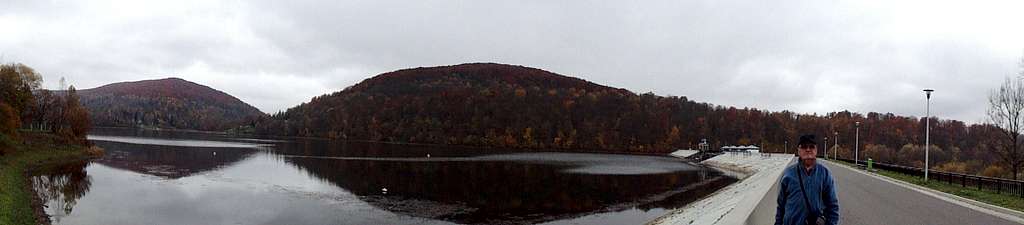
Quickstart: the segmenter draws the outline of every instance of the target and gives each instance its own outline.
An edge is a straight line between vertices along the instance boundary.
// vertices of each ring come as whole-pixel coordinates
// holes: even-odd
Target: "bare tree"
[[[990,106],[987,112],[989,122],[999,128],[1003,135],[998,138],[997,144],[994,145],[995,151],[1000,158],[1011,170],[1013,174],[1013,178],[1017,179],[1021,168],[1024,163],[1024,151],[1020,151],[1021,143],[1021,134],[1024,128],[1024,79],[1014,79],[1007,77],[1000,87],[991,91],[988,98]]]
[[[1018,71],[1018,78],[1020,79],[1024,79],[1024,56],[1023,54],[1020,61],[1018,64],[1019,68],[1020,66],[1020,71]]]

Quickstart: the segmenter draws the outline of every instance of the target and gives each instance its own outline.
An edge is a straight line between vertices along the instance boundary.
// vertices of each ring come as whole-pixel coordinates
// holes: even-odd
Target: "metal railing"
[[[1024,198],[1024,181],[1008,179],[947,172],[931,170],[929,172],[929,179],[934,181],[945,182],[951,185],[959,184],[963,187],[977,188],[979,190],[985,189],[995,191],[996,193],[1014,195]],[[882,163],[873,162],[873,167],[878,169],[885,170],[907,175],[922,177],[924,176],[924,170],[921,168]],[[855,161],[850,159],[837,159],[840,161],[851,163],[855,163]],[[866,167],[867,161],[860,161],[859,165]]]

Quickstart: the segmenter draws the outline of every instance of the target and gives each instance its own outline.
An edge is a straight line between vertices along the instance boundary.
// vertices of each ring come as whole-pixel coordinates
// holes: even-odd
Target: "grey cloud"
[[[994,2],[976,2],[966,6],[858,1],[794,1],[777,4],[742,1],[649,1],[635,4],[621,1],[526,1],[504,2],[464,1],[254,1],[232,2],[190,1],[150,5],[112,0],[95,2],[66,2],[18,1],[7,3],[13,10],[0,13],[0,24],[25,25],[11,38],[0,37],[0,51],[8,60],[28,63],[47,75],[66,76],[85,87],[120,81],[178,76],[218,88],[251,103],[266,112],[275,112],[308,100],[312,96],[337,91],[376,74],[404,68],[476,62],[497,62],[535,67],[633,91],[682,96],[721,105],[821,113],[840,110],[892,112],[904,115],[923,115],[923,87],[937,88],[932,110],[941,117],[981,122],[987,90],[1015,72],[1024,43],[1004,40],[1024,40],[1024,34],[1012,30],[1024,21],[1019,15],[995,21],[983,14],[963,15],[963,20],[946,20],[943,13],[991,13],[1006,17]],[[1005,26],[1007,31],[976,26]]]

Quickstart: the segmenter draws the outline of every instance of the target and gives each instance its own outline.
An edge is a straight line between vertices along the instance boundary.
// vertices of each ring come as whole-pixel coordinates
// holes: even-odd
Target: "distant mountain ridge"
[[[171,78],[113,83],[95,88],[78,90],[82,103],[89,111],[93,124],[98,126],[143,127],[221,131],[237,127],[247,120],[265,115],[256,108],[224,92],[196,83],[173,77]]]
[[[659,96],[652,93],[639,94],[529,67],[491,63],[470,63],[457,65],[404,69],[377,75],[340,91],[315,97],[308,102],[253,122],[257,134],[318,137],[336,139],[448,145],[480,146],[495,149],[530,149],[542,151],[572,151],[661,154],[680,149],[697,149],[702,138],[712,150],[728,145],[756,145],[766,152],[791,152],[798,136],[802,134],[818,134],[839,142],[831,151],[843,158],[855,158],[854,139],[865,145],[861,153],[880,161],[905,165],[924,166],[919,155],[924,138],[925,119],[887,113],[838,111],[823,115],[718,106],[678,96]],[[998,156],[987,151],[991,137],[999,135],[998,128],[984,124],[967,125],[960,121],[933,118],[930,129],[932,151],[936,164],[952,163],[951,158],[971,159],[962,172],[977,173],[990,169],[984,162]],[[665,82],[689,82],[683,78]]]
[[[525,87],[538,87],[543,89],[560,88],[573,88],[585,91],[611,91],[623,94],[629,93],[626,89],[608,87],[577,78],[557,74],[539,69],[522,66],[491,63],[468,63],[453,66],[423,67],[399,70],[379,75],[365,80],[351,87],[351,91],[357,91],[376,92],[384,94],[409,94],[415,91],[424,91],[425,86],[419,84],[426,82],[446,82],[442,79],[460,79],[465,81],[479,84],[488,83],[501,83]],[[409,88],[404,90],[395,88]]]
[[[577,78],[565,76],[539,69],[521,66],[492,63],[470,63],[457,65],[405,69],[381,74],[334,93],[315,97],[310,101],[255,123],[257,134],[322,137],[339,139],[517,148],[562,149],[610,151],[662,152],[670,149],[678,139],[679,130],[666,121],[669,109],[649,109],[646,101],[679,101],[679,98],[664,98],[652,95],[638,95],[624,89],[605,86]]]
[[[916,155],[921,155],[927,119],[890,113],[837,111],[821,115],[731,107],[693,101],[683,96],[659,96],[652,93],[640,94],[530,67],[490,63],[471,63],[456,65],[403,69],[378,75],[336,92],[315,97],[309,101],[270,116],[255,116],[250,119],[219,126],[241,128],[237,131],[271,135],[317,137],[346,140],[474,146],[496,149],[530,149],[540,151],[572,151],[661,154],[680,149],[697,149],[701,140],[706,140],[711,150],[728,145],[756,145],[766,152],[791,152],[798,136],[802,134],[816,134],[830,137],[832,152],[842,158],[855,158],[854,139],[863,144],[861,156],[870,156],[880,162],[921,167],[925,163]],[[955,172],[1008,177],[998,164],[989,163],[999,154],[987,150],[1001,131],[990,124],[966,124],[961,121],[932,118],[930,129],[931,153],[938,168],[953,168]],[[162,107],[143,107],[157,113],[140,117],[103,107],[89,100],[92,109],[102,113],[123,114],[114,118],[144,118],[145,123],[173,124],[200,118],[214,124],[217,113],[164,113],[176,109],[200,108],[204,105],[168,97],[159,97],[160,101],[138,101]],[[149,95],[138,94],[123,98],[155,99]],[[188,102],[192,106],[162,109],[163,105],[184,105]],[[193,85],[174,90],[204,90]],[[685,78],[664,82],[689,82]],[[182,81],[173,79],[166,82],[178,83]],[[135,103],[119,103],[124,107]]]

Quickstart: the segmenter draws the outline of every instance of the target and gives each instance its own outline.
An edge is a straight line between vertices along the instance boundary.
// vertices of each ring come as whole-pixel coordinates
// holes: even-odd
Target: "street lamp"
[[[823,150],[825,159],[827,160],[829,158],[827,154],[828,147],[827,145],[828,139],[827,134],[824,138],[824,148]]]
[[[859,126],[860,122],[858,121],[859,122],[855,122],[856,131],[855,142],[855,165],[858,165],[859,167]]]
[[[833,154],[833,158],[838,158],[837,154],[838,146],[838,131],[834,132],[834,139]]]
[[[929,148],[930,142],[929,138],[930,134],[930,99],[931,93],[935,90],[929,89],[922,90],[926,93],[926,132],[925,155],[925,172],[924,179],[927,183],[928,180],[929,156]]]

